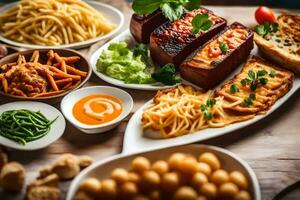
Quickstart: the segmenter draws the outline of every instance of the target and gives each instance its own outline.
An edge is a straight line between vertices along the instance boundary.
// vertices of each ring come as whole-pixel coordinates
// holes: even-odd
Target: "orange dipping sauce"
[[[104,94],[96,94],[98,95],[93,95],[87,96],[81,99],[74,105],[73,110],[73,114],[76,119],[82,123],[89,125],[98,125],[102,124],[107,123],[115,119],[121,114],[123,110],[123,106],[121,101],[117,98],[116,97]]]

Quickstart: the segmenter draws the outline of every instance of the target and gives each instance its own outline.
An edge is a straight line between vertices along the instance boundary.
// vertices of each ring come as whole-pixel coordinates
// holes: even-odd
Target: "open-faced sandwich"
[[[282,14],[277,19],[277,23],[271,25],[267,23],[256,27],[255,41],[257,45],[261,51],[265,56],[286,68],[294,72],[298,75],[300,75],[300,15]]]

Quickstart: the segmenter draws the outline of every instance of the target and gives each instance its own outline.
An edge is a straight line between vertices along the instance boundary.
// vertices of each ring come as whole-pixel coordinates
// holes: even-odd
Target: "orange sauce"
[[[97,125],[107,123],[115,119],[121,114],[123,110],[123,106],[121,101],[117,98],[116,97],[104,94],[95,94],[97,95],[93,95],[87,96],[81,99],[77,102],[76,103],[73,108],[73,115],[76,119],[82,123],[89,125]]]

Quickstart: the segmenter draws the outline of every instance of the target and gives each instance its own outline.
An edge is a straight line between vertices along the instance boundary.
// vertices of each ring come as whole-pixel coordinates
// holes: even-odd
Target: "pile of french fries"
[[[40,52],[37,50],[33,52],[33,54],[28,62],[23,55],[19,55],[18,59],[16,62],[5,64],[0,66],[0,70],[1,90],[8,94],[19,96],[28,97],[44,97],[56,95],[60,94],[73,89],[80,85],[80,84],[87,75],[87,72],[79,70],[75,67],[76,63],[80,60],[80,56],[62,57],[57,53],[51,50],[47,53],[47,60],[43,64],[40,56]]]

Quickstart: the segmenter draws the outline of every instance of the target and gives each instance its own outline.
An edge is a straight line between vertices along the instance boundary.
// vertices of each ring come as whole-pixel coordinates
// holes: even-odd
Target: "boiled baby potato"
[[[161,160],[154,162],[151,168],[152,170],[156,172],[160,175],[162,175],[168,172],[169,170],[169,166],[167,162],[162,160]]]
[[[208,178],[207,177],[204,173],[200,172],[197,172],[193,175],[191,183],[195,188],[200,188],[203,184],[208,182]]]
[[[230,181],[236,184],[240,189],[244,189],[244,190],[248,188],[248,182],[246,177],[241,172],[237,171],[234,171],[229,174]]]
[[[197,200],[198,195],[196,191],[191,187],[187,186],[182,186],[184,187],[181,187],[177,190],[176,191],[173,197],[173,200]]]
[[[142,172],[150,169],[151,165],[149,160],[147,158],[140,156],[141,157],[136,157],[132,162],[131,166],[133,171],[140,172]]]
[[[219,195],[222,197],[231,198],[231,199],[238,194],[239,189],[238,188],[234,183],[228,182],[226,183],[224,183],[220,186],[219,191]]]
[[[102,187],[101,183],[98,179],[94,178],[88,178],[82,182],[79,188],[79,189],[84,191],[88,193],[89,194],[96,196],[99,192],[100,194],[101,187]]]
[[[212,173],[212,169],[211,168],[209,164],[208,166],[208,164],[203,162],[199,162],[198,165],[198,171],[202,172],[203,173],[207,176],[208,176]]]
[[[128,175],[128,181],[136,183],[139,183],[140,181],[140,175],[134,172],[129,172]]]
[[[138,187],[135,183],[131,182],[126,182],[122,184],[120,188],[120,189],[122,196],[128,197],[132,197],[138,194],[139,190],[138,192]]]
[[[193,174],[198,171],[198,163],[196,159],[197,158],[195,158],[191,156],[185,156],[187,157],[183,158],[179,165],[179,170],[182,172],[186,174]]]
[[[162,178],[161,183],[162,188],[166,191],[173,191],[177,189],[181,184],[181,179],[180,174],[179,174],[175,172],[170,172],[165,174],[164,174]]]
[[[107,198],[108,199],[112,199],[116,198],[118,194],[117,190],[117,186],[116,181],[115,181],[111,179],[106,179],[101,182],[102,187],[100,193],[100,197],[104,198],[103,199]]]
[[[238,193],[234,198],[234,200],[251,200],[251,196],[250,195],[247,191],[243,190],[239,192]]]
[[[215,185],[220,185],[224,183],[229,181],[229,176],[228,172],[222,169],[217,169],[219,170],[214,171],[210,178],[212,183],[217,184]]]
[[[186,156],[185,154],[181,153],[175,153],[173,154],[172,154],[168,160],[169,168],[173,170],[175,170],[179,169],[181,163]]]
[[[205,183],[201,186],[199,191],[200,193],[201,194],[209,198],[213,198],[217,197],[218,191],[218,190],[215,184],[208,182],[209,183]]]
[[[111,175],[111,178],[115,180],[118,183],[123,183],[129,180],[129,178],[128,171],[122,168],[117,168],[115,169],[114,169]]]
[[[141,185],[142,185],[144,189],[149,190],[151,190],[158,187],[160,183],[160,178],[159,174],[154,171],[150,170],[148,171],[144,171],[141,177]]]

